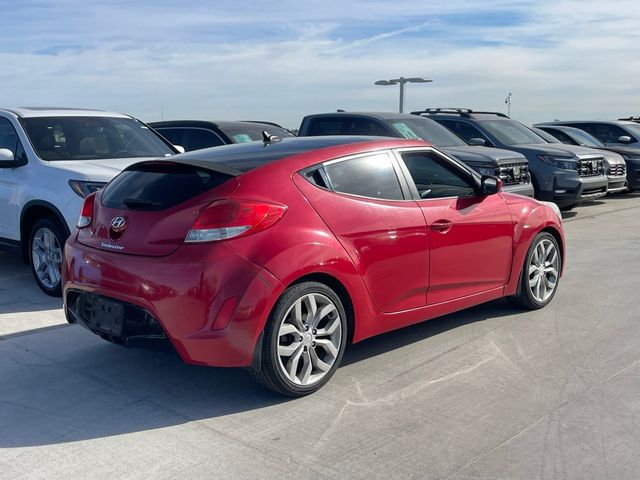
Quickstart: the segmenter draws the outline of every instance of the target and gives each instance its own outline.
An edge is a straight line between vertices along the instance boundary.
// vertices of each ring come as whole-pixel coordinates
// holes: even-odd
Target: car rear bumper
[[[225,244],[211,245],[183,245],[170,255],[163,257],[141,257],[103,251],[80,245],[73,235],[66,244],[63,268],[64,288],[63,293],[65,314],[69,323],[78,323],[106,339],[129,346],[154,346],[169,342],[185,362],[214,366],[246,366],[251,364],[256,343],[263,329],[270,310],[284,288],[278,280],[265,270],[243,258]],[[122,326],[108,320],[109,315],[95,313],[96,309],[114,308],[116,318],[122,308]],[[92,296],[97,296],[99,301],[92,300]]]

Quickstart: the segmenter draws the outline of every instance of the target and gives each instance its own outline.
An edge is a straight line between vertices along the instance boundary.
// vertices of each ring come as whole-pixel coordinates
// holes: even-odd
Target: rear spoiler
[[[174,158],[170,159],[159,158],[159,159],[144,161],[133,164],[124,169],[123,171],[127,171],[139,169],[140,167],[156,165],[183,165],[196,167],[224,174],[235,177],[243,174],[245,172],[215,162],[202,160],[190,159],[182,159]]]

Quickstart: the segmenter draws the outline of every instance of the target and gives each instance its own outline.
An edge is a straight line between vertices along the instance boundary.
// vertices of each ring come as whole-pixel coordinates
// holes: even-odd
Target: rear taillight
[[[77,223],[77,228],[84,228],[89,226],[92,222],[94,214],[95,192],[93,192],[86,197],[83,205],[81,211],[80,216]]]
[[[259,232],[271,226],[281,219],[286,211],[285,206],[261,202],[242,200],[220,200],[212,203],[201,212],[186,236],[185,242],[189,243],[218,241]]]

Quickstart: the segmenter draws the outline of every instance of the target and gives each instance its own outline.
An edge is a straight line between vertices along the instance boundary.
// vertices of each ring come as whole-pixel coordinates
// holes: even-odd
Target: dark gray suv
[[[498,176],[503,181],[503,191],[532,197],[534,193],[528,170],[528,162],[523,155],[507,150],[490,149],[482,146],[472,146],[437,123],[429,119],[407,114],[380,112],[336,112],[304,116],[297,136],[348,135],[364,135],[416,139],[427,141],[443,152],[463,162],[482,175]]]
[[[445,126],[471,144],[482,145],[515,151],[524,155],[528,160],[536,197],[541,200],[552,201],[564,208],[569,208],[586,200],[591,200],[607,195],[607,179],[605,175],[603,154],[593,149],[556,143],[549,143],[524,125],[499,112],[477,112],[469,109],[455,108],[435,108],[411,113],[432,119]]]

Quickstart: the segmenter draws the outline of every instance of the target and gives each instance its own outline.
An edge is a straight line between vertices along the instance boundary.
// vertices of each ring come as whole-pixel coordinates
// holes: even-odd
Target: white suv
[[[142,159],[169,156],[178,152],[173,146],[141,122],[127,115],[94,110],[48,108],[0,108],[0,248],[20,254],[31,266],[36,282],[45,293],[58,297],[61,291],[60,268],[64,243],[77,221],[84,197],[98,189],[129,165]]]

